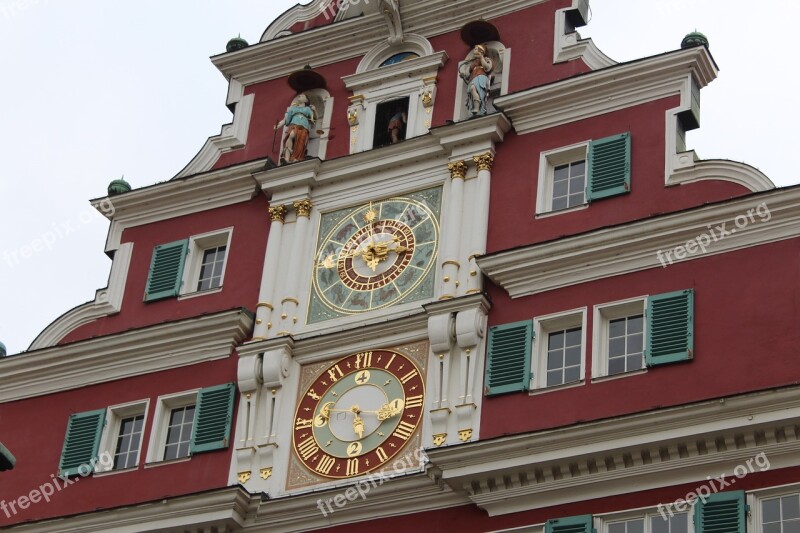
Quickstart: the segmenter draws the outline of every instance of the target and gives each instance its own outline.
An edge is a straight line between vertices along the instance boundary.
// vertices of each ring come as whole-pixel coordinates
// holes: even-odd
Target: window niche
[[[300,161],[311,158],[325,159],[333,106],[333,99],[326,89],[327,83],[324,77],[307,66],[305,69],[295,72],[289,76],[288,83],[296,94],[286,109],[285,113],[278,121],[275,127],[280,133],[280,143],[273,147],[277,161],[281,165]]]
[[[508,93],[509,69],[511,49],[504,46],[500,40],[500,34],[496,27],[485,21],[474,21],[465,25],[461,30],[461,39],[469,48],[465,58],[459,62],[458,74],[459,78],[456,88],[456,98],[453,117],[455,122],[474,117],[473,111],[478,110],[477,115],[490,114],[496,112],[493,102],[495,98]],[[476,74],[485,74],[488,79],[476,81],[479,96],[485,97],[485,102],[476,104],[471,88]],[[478,48],[485,61],[478,57]]]
[[[438,72],[447,60],[446,52],[435,52],[427,39],[418,35],[406,34],[400,44],[381,43],[364,56],[355,74],[343,77],[347,89],[353,93],[347,113],[347,118],[350,129],[350,153],[355,153],[393,144],[427,133],[431,127],[433,112],[436,100],[436,84]]]
[[[407,97],[380,103],[376,107],[376,115],[373,148],[396,144],[406,139],[407,131],[409,104],[410,98]]]

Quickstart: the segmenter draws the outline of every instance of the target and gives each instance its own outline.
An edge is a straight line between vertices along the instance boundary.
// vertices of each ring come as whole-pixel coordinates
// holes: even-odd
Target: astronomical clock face
[[[293,443],[294,452],[305,467],[321,478],[343,479],[356,476],[380,469],[385,466],[400,452],[415,433],[422,421],[424,404],[424,377],[419,368],[408,356],[393,350],[376,350],[351,355],[331,365],[320,373],[300,398],[294,420]]]
[[[441,189],[433,189],[400,197],[378,201],[336,212],[323,214],[316,254],[308,321],[312,323],[387,307],[392,305],[425,299],[433,295],[433,275],[439,236],[438,216],[441,197]]]

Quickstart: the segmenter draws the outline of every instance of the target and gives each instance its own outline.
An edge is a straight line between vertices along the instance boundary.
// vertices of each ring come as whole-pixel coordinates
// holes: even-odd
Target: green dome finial
[[[236,51],[243,49],[249,46],[248,42],[246,40],[242,39],[240,33],[238,36],[233,38],[229,40],[226,46],[226,51],[230,53]]]
[[[113,196],[125,193],[131,191],[131,185],[125,180],[123,175],[121,179],[114,180],[109,184],[108,189],[108,195]]]
[[[684,37],[681,43],[681,48],[684,49],[701,46],[709,47],[709,41],[707,37],[703,34],[695,30],[695,31],[688,34]]]
[[[0,343],[0,357],[6,357],[7,355],[7,349],[5,345],[1,342]]]

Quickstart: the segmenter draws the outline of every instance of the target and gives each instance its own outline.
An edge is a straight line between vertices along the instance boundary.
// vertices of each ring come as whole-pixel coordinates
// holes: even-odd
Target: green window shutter
[[[662,364],[688,360],[693,357],[694,317],[694,292],[692,289],[648,297],[647,311],[646,358],[647,366],[656,366]]]
[[[532,320],[491,327],[489,332],[487,364],[486,369],[486,394],[491,395],[528,390],[531,377],[532,337]]]
[[[582,515],[580,516],[569,517],[558,519],[548,520],[545,527],[545,533],[593,533],[594,531],[592,520],[592,515]]]
[[[106,409],[73,414],[69,419],[64,445],[59,465],[59,476],[63,477],[89,473],[91,470],[86,470],[91,466],[92,470],[97,459],[100,441],[105,421]]]
[[[180,240],[172,243],[156,246],[153,253],[146,289],[145,301],[150,301],[177,296],[181,287],[184,267],[188,249],[188,240]]]
[[[202,389],[198,394],[197,408],[195,414],[191,446],[189,451],[193,454],[201,452],[226,448],[229,442],[231,427],[235,385],[231,383],[223,385]]]
[[[746,517],[745,492],[741,491],[732,491],[730,492],[718,493],[707,496],[704,501],[702,498],[697,500],[695,506],[695,533],[745,533],[746,529],[745,523]]]
[[[630,192],[631,162],[631,146],[630,133],[625,133],[590,142],[588,153],[588,161],[587,198],[589,202]]]

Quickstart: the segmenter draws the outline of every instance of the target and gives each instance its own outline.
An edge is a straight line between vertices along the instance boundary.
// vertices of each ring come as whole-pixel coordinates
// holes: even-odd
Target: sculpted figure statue
[[[489,56],[487,47],[483,45],[476,45],[473,50],[471,56],[460,64],[459,71],[460,75],[468,87],[466,107],[472,116],[486,115],[489,92],[494,64]]]
[[[290,163],[306,159],[310,131],[317,118],[314,106],[309,104],[308,97],[304,94],[299,94],[288,108],[284,119],[275,126],[276,129],[286,126],[281,142],[280,164]]]

